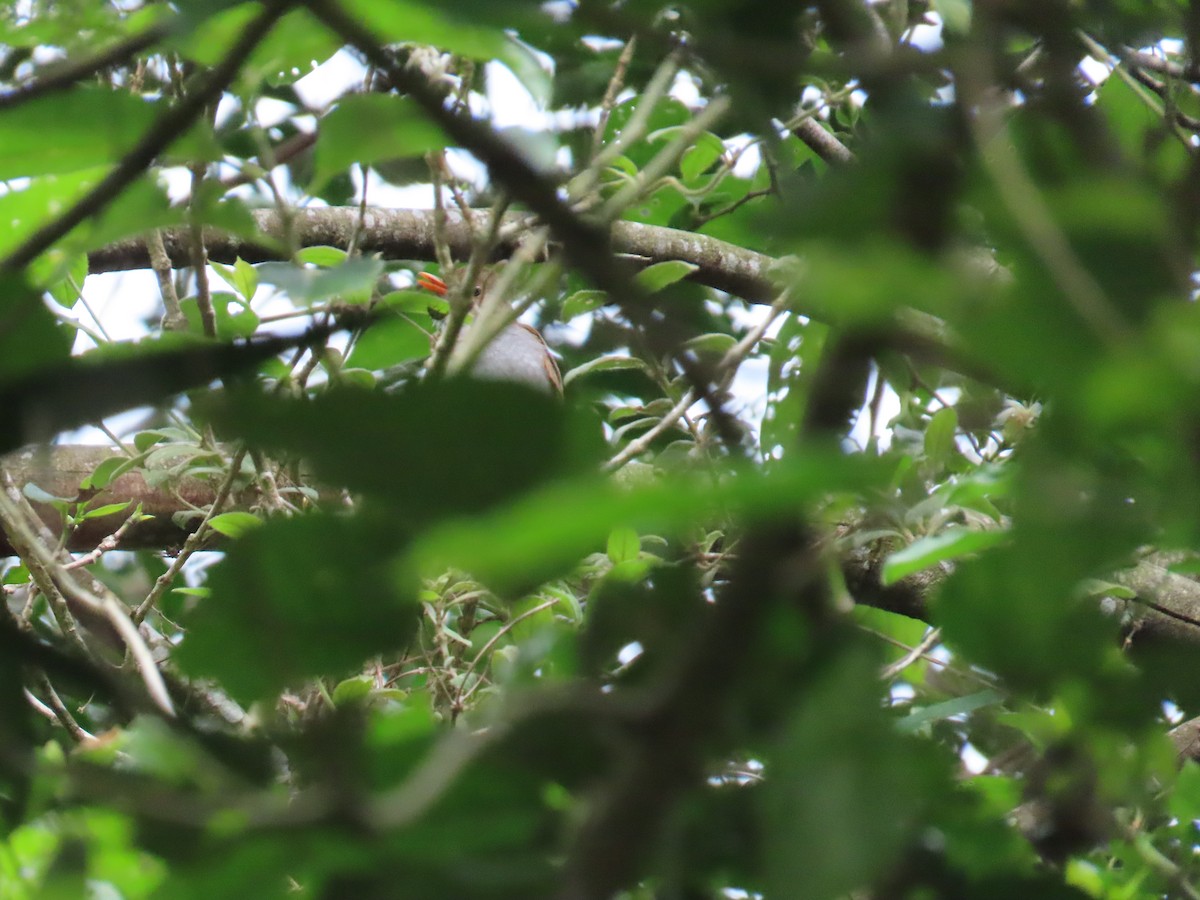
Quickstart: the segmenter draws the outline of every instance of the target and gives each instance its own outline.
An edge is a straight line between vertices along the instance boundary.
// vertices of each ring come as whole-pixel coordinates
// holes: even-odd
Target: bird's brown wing
[[[563,393],[563,387],[560,369],[554,357],[548,348],[542,335],[534,328],[524,323],[515,323],[532,334],[536,337],[543,350],[542,363],[547,379],[551,385],[554,393],[561,397]]]

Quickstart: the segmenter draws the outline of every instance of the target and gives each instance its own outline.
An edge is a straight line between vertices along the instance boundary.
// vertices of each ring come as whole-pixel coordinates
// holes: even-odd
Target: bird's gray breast
[[[546,348],[540,338],[533,332],[517,323],[509,326],[492,340],[477,358],[472,368],[472,373],[476,378],[522,383],[547,393],[553,393],[553,387],[547,376],[545,364]]]

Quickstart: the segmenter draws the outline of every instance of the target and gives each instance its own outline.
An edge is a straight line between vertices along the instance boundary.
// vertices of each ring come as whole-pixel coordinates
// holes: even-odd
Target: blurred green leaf
[[[826,900],[868,882],[896,858],[919,825],[922,810],[944,788],[942,765],[919,751],[918,746],[894,735],[879,707],[879,686],[875,661],[862,651],[843,654],[806,689],[803,700],[789,715],[768,768],[772,769],[771,787],[759,797],[765,824],[766,895]]]
[[[228,396],[211,408],[215,424],[246,439],[252,445],[292,453],[308,459],[318,480],[363,492],[393,505],[407,517],[436,518],[482,510],[580,465],[567,454],[572,444],[565,415],[554,401],[528,389],[507,383],[456,380],[412,385],[399,393],[385,395],[351,389],[331,390],[312,400],[284,400],[275,396],[245,393]]]
[[[232,511],[214,516],[208,520],[209,527],[226,537],[240,538],[253,529],[260,527],[263,523],[262,519],[251,513],[239,511]]]
[[[707,478],[669,477],[622,490],[595,476],[550,485],[486,516],[450,522],[425,534],[405,555],[402,571],[428,572],[456,566],[471,572],[482,581],[500,592],[543,581],[565,570],[584,555],[600,549],[614,527],[629,527],[640,533],[668,533],[710,516],[734,516],[752,521],[789,511],[816,497],[838,489],[884,482],[885,472],[862,458],[832,457],[814,449],[801,460],[783,463],[769,475],[747,470],[714,486]]]
[[[889,555],[884,564],[881,578],[885,585],[892,584],[910,575],[944,562],[991,548],[1008,540],[1010,534],[1002,529],[984,530],[953,526],[937,534],[922,537],[903,549]]]
[[[385,318],[374,323],[360,335],[346,361],[347,366],[354,366],[372,370],[383,369],[406,361],[424,358],[430,351],[430,333],[417,326],[410,318]]]
[[[77,86],[71,90],[37,98],[5,111],[0,118],[0,180],[67,173],[117,162],[133,147],[157,116],[161,106],[126,91]],[[216,158],[216,149],[211,140],[202,139],[197,131],[174,145],[175,151],[191,157],[208,160]]]
[[[954,698],[917,709],[896,722],[897,730],[904,734],[912,734],[927,724],[956,716],[961,716],[979,709],[1002,702],[1003,696],[995,690],[987,689],[968,695]]]
[[[318,184],[354,163],[370,165],[378,161],[421,155],[443,148],[446,138],[411,99],[394,95],[366,94],[348,96],[341,99],[333,110],[322,118],[315,150],[316,162],[314,178]]]
[[[385,551],[392,539],[379,533],[376,522],[309,516],[287,520],[273,520],[243,534],[208,578],[212,594],[187,617],[188,635],[175,657],[180,666],[194,675],[215,678],[241,703],[265,698],[315,676],[345,674],[373,654],[403,648],[417,625],[416,606],[403,598],[394,579],[387,574]]]
[[[376,283],[383,272],[383,263],[376,258],[356,257],[330,268],[307,268],[284,263],[263,263],[257,267],[259,282],[274,285],[286,293],[295,303],[308,306],[323,301],[336,298],[345,302],[364,303],[369,300]]]

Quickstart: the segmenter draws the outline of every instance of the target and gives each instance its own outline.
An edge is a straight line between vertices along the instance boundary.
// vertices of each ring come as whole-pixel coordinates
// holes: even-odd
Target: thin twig
[[[19,492],[9,475],[4,474],[4,489],[0,491],[0,515],[11,542],[20,547],[25,564],[40,567],[45,577],[49,577],[65,599],[72,602],[90,617],[105,620],[119,636],[132,657],[152,702],[166,716],[175,717],[174,707],[156,662],[125,608],[109,593],[97,596],[80,585],[71,573],[57,563],[52,552],[39,539],[11,495]]]
[[[454,700],[453,709],[459,711],[473,693],[482,682],[481,676],[470,689],[464,690],[468,678],[480,662],[502,637],[523,621],[559,603],[559,599],[555,598],[544,602],[522,613],[505,623],[483,646],[459,678],[459,690]]]
[[[241,470],[241,465],[247,451],[244,446],[236,452],[231,460],[229,472],[219,488],[209,509],[197,528],[185,541],[178,555],[165,572],[158,578],[147,596],[132,613],[132,621],[140,623],[156,605],[192,554],[200,548],[207,536],[208,527],[211,519],[223,509],[230,495],[234,484]]]
[[[161,232],[156,229],[147,233],[144,238],[151,265],[158,281],[165,312],[160,326],[163,331],[187,331],[188,321],[182,309],[174,283],[172,265],[166,251]]]
[[[33,680],[47,698],[47,707],[54,719],[60,723],[77,743],[83,743],[96,740],[96,737],[81,726],[67,708],[44,673],[40,672],[33,675]],[[27,696],[33,701],[38,700],[27,690]]]
[[[216,317],[208,275],[208,259],[202,227],[196,210],[196,206],[206,173],[206,166],[202,163],[197,163],[190,166],[191,178],[191,195],[188,214],[189,222],[191,261],[196,285],[196,301],[203,332],[208,338],[215,338],[217,334]]]
[[[622,50],[599,107],[599,114],[592,138],[592,155],[594,159],[600,152],[607,124],[615,103],[616,97],[624,85],[626,73],[631,62],[636,48],[636,35],[632,35],[628,40]]]
[[[116,530],[102,539],[91,552],[74,557],[69,563],[64,563],[64,568],[68,570],[85,567],[94,563],[105,553],[118,548],[124,536],[130,528],[144,519],[141,504],[133,511]]]
[[[619,452],[604,464],[602,470],[607,473],[615,471],[645,451],[661,435],[674,425],[697,400],[696,392],[689,388],[680,400],[654,427],[630,442]],[[762,338],[776,318],[790,306],[791,300],[789,291],[784,291],[773,304],[768,314],[722,357],[716,368],[717,372],[723,373],[720,383],[724,386],[732,380],[733,374],[753,348]]]
[[[894,679],[910,665],[918,659],[925,658],[927,652],[935,646],[941,639],[941,630],[937,628],[930,628],[919,643],[910,649],[898,660],[885,667],[881,673],[881,678],[885,681],[890,681]]]

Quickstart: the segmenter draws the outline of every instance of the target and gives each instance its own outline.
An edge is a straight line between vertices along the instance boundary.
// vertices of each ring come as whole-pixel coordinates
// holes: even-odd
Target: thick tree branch
[[[86,554],[123,525],[130,511],[140,505],[150,519],[127,527],[117,544],[118,549],[152,549],[177,552],[202,519],[186,513],[208,508],[217,498],[219,483],[190,477],[173,478],[154,488],[137,469],[123,474],[92,498],[91,507],[128,502],[127,508],[107,516],[83,521],[67,536],[67,550]],[[1113,575],[1111,579],[1136,591],[1137,598],[1121,602],[1115,613],[1130,620],[1137,640],[1162,639],[1200,645],[1200,583],[1169,571],[1156,559],[1146,559]],[[948,573],[937,569],[927,570],[885,587],[880,576],[882,559],[866,546],[855,550],[843,558],[843,574],[854,602],[925,621],[933,621],[929,602]],[[14,453],[0,460],[0,465],[20,487],[32,483],[54,497],[86,499],[78,484],[114,452],[108,448],[89,446],[54,446]],[[259,488],[251,486],[231,495],[226,509],[252,511],[263,501]],[[47,504],[33,504],[50,529],[58,534],[63,526],[61,514]],[[13,553],[0,534],[0,558]],[[321,493],[335,504],[339,496],[335,490]]]
[[[769,273],[775,258],[708,236],[670,228],[620,221],[611,226],[611,250],[638,267],[669,260],[682,260],[698,267],[689,279],[755,303],[773,303],[780,292]],[[288,233],[299,247],[328,246],[348,249],[357,230],[357,249],[392,260],[435,260],[437,232],[434,210],[370,208],[360,223],[358,207],[296,209],[289,214]],[[944,326],[926,314],[902,310],[891,333],[892,349],[913,354],[926,363],[939,365],[993,384],[995,379],[959,351]],[[260,236],[257,240],[207,227],[202,234],[211,260],[230,264],[239,258],[251,263],[285,259],[284,224],[277,211],[262,209],[253,213]],[[97,273],[149,268],[151,261],[143,238],[133,237],[100,248],[89,255],[90,272]],[[455,259],[468,260],[473,247],[471,225],[459,212],[445,211],[444,238]],[[161,230],[164,249],[174,266],[190,265],[188,230],[180,227]],[[828,324],[838,325],[838,310],[807,302],[802,289],[793,294],[793,310]],[[494,257],[506,258],[516,251],[522,231],[505,227]],[[527,216],[513,214],[505,224],[527,221]]]
[[[216,499],[219,483],[187,476],[169,478],[157,486],[151,486],[141,471],[135,469],[119,476],[102,492],[82,492],[78,485],[103,461],[115,455],[111,448],[75,445],[46,447],[19,452],[0,459],[0,465],[20,488],[32,484],[54,497],[90,500],[92,509],[114,503],[128,503],[127,507],[110,515],[85,520],[72,529],[67,538],[66,547],[73,552],[88,552],[123,525],[130,512],[139,505],[148,519],[128,526],[117,543],[117,549],[155,549],[171,552],[179,549],[203,517],[187,514],[208,507]],[[252,510],[261,500],[260,492],[253,487],[234,493],[229,509]],[[61,534],[64,519],[52,505],[34,502],[35,509],[54,534]],[[0,536],[0,557],[14,554],[12,547]]]
[[[612,250],[645,265],[666,260],[684,260],[700,267],[691,279],[755,302],[771,302],[777,293],[767,274],[774,258],[714,238],[681,230],[619,221],[612,229]],[[358,232],[358,247],[364,254],[376,253],[387,259],[435,260],[436,248],[435,211],[370,208]],[[252,263],[285,258],[283,221],[275,210],[262,209],[252,212],[257,226],[264,237],[258,241],[212,228],[204,228],[204,240],[212,261],[231,263],[239,258]],[[325,245],[347,249],[360,221],[357,206],[293,210],[291,224],[298,247]],[[142,238],[135,236],[100,248],[89,255],[91,273],[150,268],[150,258]],[[458,212],[446,211],[444,238],[455,259],[466,260],[472,251],[472,225]],[[176,267],[190,266],[187,228],[179,227],[162,230],[163,243],[168,257]],[[522,236],[513,229],[501,229],[510,232],[496,247],[496,258],[506,258],[514,252]],[[506,217],[505,225],[527,220],[527,216],[516,213]]]

